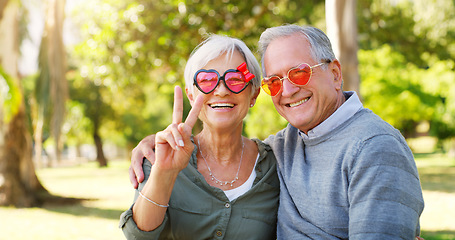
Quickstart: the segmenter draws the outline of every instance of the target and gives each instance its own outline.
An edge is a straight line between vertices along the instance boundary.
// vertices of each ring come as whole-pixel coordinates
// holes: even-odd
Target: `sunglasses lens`
[[[237,93],[241,92],[245,87],[247,83],[244,76],[241,72],[227,72],[225,76],[225,82],[227,86],[232,92]]]
[[[277,95],[281,88],[282,83],[279,77],[272,77],[268,79],[263,79],[262,84],[262,89],[268,94],[272,96],[273,96]]]
[[[218,80],[218,76],[216,73],[212,72],[199,72],[196,77],[196,80],[197,84],[201,90],[205,93],[209,93],[210,92],[215,88],[216,88]]]
[[[311,76],[311,67],[307,64],[302,64],[297,67],[289,71],[288,76],[289,80],[293,82],[294,84],[299,85],[305,85],[308,83]]]

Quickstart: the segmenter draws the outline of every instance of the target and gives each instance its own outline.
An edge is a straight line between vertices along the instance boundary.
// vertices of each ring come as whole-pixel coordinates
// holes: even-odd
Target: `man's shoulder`
[[[301,141],[297,141],[300,137],[298,132],[299,130],[291,125],[289,123],[288,126],[285,128],[281,130],[274,135],[269,136],[265,141],[266,144],[270,145],[274,153],[277,158],[278,159],[280,155],[284,154],[284,152],[294,148],[296,144],[297,144]]]
[[[363,135],[390,134],[394,135],[398,134],[401,135],[399,131],[390,124],[374,113],[370,109],[364,108],[356,113],[352,118],[351,124],[349,124],[349,128],[353,128],[357,131],[354,131],[360,133]]]
[[[274,141],[278,139],[282,139],[285,138],[288,133],[294,131],[291,129],[296,129],[296,128],[292,126],[292,125],[288,123],[288,125],[284,128],[277,132],[276,134],[268,136],[263,142],[269,145],[273,145]]]
[[[285,141],[290,140],[290,139],[294,140],[295,138],[299,137],[299,129],[298,129],[290,124],[288,122],[288,125],[283,129],[278,132],[273,136],[274,135],[268,137],[268,139],[273,140],[269,143],[280,141],[278,142]]]
[[[407,145],[405,140],[403,136],[400,131],[388,123],[368,109],[363,109],[356,113],[353,117],[345,127],[341,129],[339,134],[341,138],[345,139],[350,139],[348,142],[352,144],[360,144],[370,142],[384,141],[389,142],[393,142],[399,145]]]

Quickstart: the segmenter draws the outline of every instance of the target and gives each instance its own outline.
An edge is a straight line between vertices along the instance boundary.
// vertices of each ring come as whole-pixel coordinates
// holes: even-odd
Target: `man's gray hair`
[[[317,28],[309,26],[302,26],[286,24],[281,26],[269,28],[267,29],[261,34],[259,42],[259,50],[261,54],[261,58],[263,75],[267,76],[265,71],[264,64],[264,56],[268,46],[274,40],[279,38],[286,37],[299,33],[306,37],[310,44],[310,52],[312,57],[316,62],[331,61],[335,60],[335,55],[333,52],[331,44],[329,39],[325,33],[321,30]]]
[[[224,54],[226,54],[226,61],[230,61],[235,51],[238,51],[245,59],[248,70],[256,76],[249,82],[253,85],[251,93],[255,92],[256,90],[260,88],[261,80],[261,70],[258,61],[250,50],[243,41],[235,38],[213,34],[195,48],[191,54],[185,68],[184,75],[186,86],[191,93],[193,91],[194,75],[197,71],[204,67],[208,62],[215,59]],[[221,75],[224,73],[218,73]]]

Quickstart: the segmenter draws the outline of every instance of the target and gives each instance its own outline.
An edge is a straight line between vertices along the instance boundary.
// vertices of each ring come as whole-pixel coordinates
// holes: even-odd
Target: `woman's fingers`
[[[203,100],[202,96],[198,96],[195,100],[195,101],[191,110],[190,111],[185,123],[174,124],[172,124],[176,126],[172,128],[173,134],[175,138],[174,139],[178,146],[176,147],[184,147],[185,143],[189,143],[192,130],[192,129],[197,121],[199,113],[200,113],[202,106]]]
[[[178,126],[177,124],[173,124],[167,128],[170,128],[168,129],[171,133],[175,143],[176,144],[174,149],[179,150],[180,147],[184,147],[184,142],[183,137],[185,136],[182,136],[181,132],[179,132]]]
[[[196,98],[185,122],[185,125],[191,129],[191,131],[197,121],[198,117],[199,114],[202,108],[203,102],[203,97],[200,95],[196,97]]]
[[[183,136],[181,134],[178,129],[178,125],[176,124],[170,124],[165,130],[158,133],[157,132],[156,138],[155,140],[156,144],[169,144],[169,146],[173,149],[177,151],[181,149],[179,148],[184,146]]]
[[[174,91],[174,96],[173,115],[172,122],[173,124],[177,124],[182,122],[183,114],[183,100],[182,91],[180,87],[179,86],[175,86]]]
[[[173,119],[173,123],[167,127],[164,131],[157,133],[156,138],[156,144],[162,144],[167,143],[175,150],[179,150],[180,147],[184,147],[185,143],[182,133],[180,133],[178,129],[178,125],[182,123],[183,109],[183,100],[181,88],[177,85],[174,90],[174,98]],[[184,125],[186,127],[184,131],[188,131],[184,134],[189,134],[187,137],[191,134],[192,129],[197,121],[200,112],[202,107],[203,101],[202,96],[198,96],[195,100],[186,120]]]

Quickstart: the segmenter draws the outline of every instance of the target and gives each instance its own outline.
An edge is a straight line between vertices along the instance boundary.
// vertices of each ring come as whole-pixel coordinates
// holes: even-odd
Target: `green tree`
[[[438,103],[439,98],[425,89],[422,84],[421,76],[427,70],[421,69],[412,64],[408,64],[402,54],[392,51],[391,47],[384,45],[380,49],[374,50],[359,50],[360,68],[360,74],[362,78],[361,92],[363,93],[365,106],[371,109],[389,123],[401,130],[405,137],[412,137],[415,132],[415,128],[418,123],[424,120],[431,120],[435,112],[434,106]]]
[[[430,121],[430,132],[432,135],[437,137],[439,145],[444,150],[450,150],[443,148],[444,142],[448,142],[455,137],[455,86],[454,82],[455,76],[455,71],[452,70],[455,68],[455,62],[452,60],[438,60],[435,62],[431,63],[431,67],[420,76],[423,85],[427,91],[437,96],[439,101],[434,105],[435,113],[433,117]],[[454,149],[454,145],[447,147]]]
[[[454,2],[450,0],[408,1],[369,0],[358,2],[359,30],[359,38],[360,48],[372,54],[360,51],[359,55],[370,56],[364,57],[361,63],[362,95],[364,96],[368,106],[374,108],[376,113],[387,118],[389,122],[403,131],[408,135],[414,133],[416,124],[422,121],[429,121],[431,133],[440,139],[447,139],[455,137],[453,123],[452,101],[448,101],[453,90],[453,77],[447,83],[447,76],[453,76],[455,68],[452,62],[455,57],[455,9]],[[392,99],[402,106],[379,105],[393,102]],[[378,93],[386,93],[386,87],[396,95],[387,94],[383,95]],[[378,68],[378,61],[383,62],[385,69]],[[398,83],[394,80],[386,78],[397,77],[402,83]],[[368,97],[365,91],[374,95]],[[372,73],[371,69],[377,69],[376,73]],[[385,51],[389,54],[379,54]],[[391,61],[395,64],[385,64]],[[398,54],[400,60],[396,62]],[[389,72],[387,76],[382,72]],[[381,57],[381,60],[372,58]],[[403,116],[405,112],[409,116]],[[384,45],[388,46],[387,51]],[[377,88],[382,85],[382,89]]]
[[[91,135],[96,148],[96,159],[98,162],[100,167],[107,167],[108,161],[105,156],[103,149],[103,142],[100,136],[100,128],[105,119],[114,118],[113,113],[113,109],[108,105],[104,101],[101,96],[101,92],[107,90],[102,86],[96,86],[93,82],[86,79],[79,79],[79,81],[85,82],[79,86],[81,87],[71,87],[71,97],[73,101],[77,102],[82,105],[83,110],[84,114],[91,123],[87,130],[92,133]],[[78,84],[77,80],[73,80],[71,84]]]
[[[410,62],[421,68],[426,68],[429,64],[429,56],[434,56],[442,60],[451,59],[455,59],[455,9],[454,2],[450,0],[426,0],[404,1],[374,0],[358,1],[358,10],[359,40],[360,48],[366,50],[378,48],[385,44],[391,46],[394,51],[399,52],[405,57],[406,61]]]

